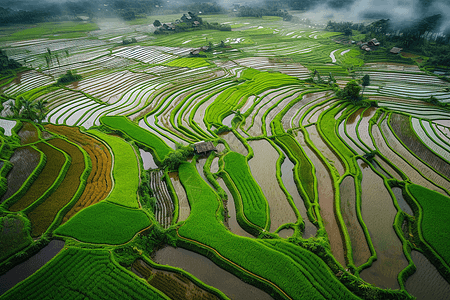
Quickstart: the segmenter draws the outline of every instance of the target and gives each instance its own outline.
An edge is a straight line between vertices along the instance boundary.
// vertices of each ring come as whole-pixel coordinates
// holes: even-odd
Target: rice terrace
[[[173,4],[155,0],[67,2],[67,10],[39,15],[37,8],[26,10],[0,7],[0,251],[0,299],[287,299],[450,299],[450,25],[445,28],[447,11],[402,22],[369,14],[357,21],[316,16],[324,6],[310,7],[303,1],[265,1],[259,9],[249,4],[189,2]],[[329,0],[316,1],[340,11],[350,7]]]

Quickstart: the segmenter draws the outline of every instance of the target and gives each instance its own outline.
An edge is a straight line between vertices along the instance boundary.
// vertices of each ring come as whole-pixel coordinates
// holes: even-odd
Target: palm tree
[[[37,114],[36,108],[36,104],[33,103],[33,101],[21,97],[18,98],[20,110],[20,117],[23,118],[28,119],[33,121],[37,119],[38,115]]]
[[[41,123],[45,118],[48,111],[48,108],[44,105],[48,103],[48,101],[46,100],[40,100],[35,104],[35,108],[36,108],[38,112],[37,117],[38,122]]]

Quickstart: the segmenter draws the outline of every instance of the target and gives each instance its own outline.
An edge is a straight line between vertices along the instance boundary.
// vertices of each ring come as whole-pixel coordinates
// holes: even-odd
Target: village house
[[[217,151],[217,150],[214,145],[211,141],[206,142],[204,141],[199,141],[201,142],[194,143],[194,149],[196,153],[201,155],[205,154],[206,155],[212,151]]]
[[[395,47],[393,47],[390,51],[390,53],[397,54],[399,54],[403,48]]]

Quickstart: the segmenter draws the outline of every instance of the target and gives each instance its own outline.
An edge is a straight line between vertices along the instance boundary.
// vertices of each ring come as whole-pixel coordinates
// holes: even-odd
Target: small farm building
[[[211,151],[217,151],[213,143],[209,141],[208,142],[202,141],[194,144],[194,148],[197,154],[205,154]]]
[[[376,40],[378,39],[374,38],[368,42],[368,45],[371,46],[378,46],[381,44]]]
[[[402,48],[394,47],[390,50],[390,53],[397,54],[399,54],[401,52]]]

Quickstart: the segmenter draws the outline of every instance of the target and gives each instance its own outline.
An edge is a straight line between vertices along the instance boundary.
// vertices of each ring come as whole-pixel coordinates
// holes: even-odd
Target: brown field
[[[65,158],[63,154],[59,151],[53,148],[44,142],[36,143],[36,147],[43,152],[46,156],[48,161],[39,175],[31,186],[22,198],[9,208],[10,211],[19,211],[24,209],[30,205],[42,195],[53,183],[56,179],[62,167],[65,162]]]
[[[112,187],[111,170],[112,164],[112,160],[110,152],[107,149],[100,141],[86,134],[81,133],[77,127],[49,125],[45,125],[46,129],[54,133],[66,136],[69,140],[81,146],[88,154],[92,163],[92,169],[87,181],[87,183],[84,191],[76,203],[68,213],[63,217],[63,224],[79,211],[84,208],[94,204],[106,198]]]
[[[39,140],[38,129],[32,124],[27,122],[23,122],[23,127],[19,130],[18,135],[20,138],[22,146],[23,145],[36,142]]]
[[[56,190],[41,204],[29,213],[28,216],[32,224],[32,231],[31,235],[34,237],[41,235],[50,226],[58,212],[72,199],[81,183],[80,178],[86,167],[83,154],[76,146],[62,139],[57,138],[49,141],[49,143],[67,153],[71,157],[72,161],[64,179]]]

